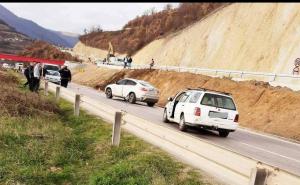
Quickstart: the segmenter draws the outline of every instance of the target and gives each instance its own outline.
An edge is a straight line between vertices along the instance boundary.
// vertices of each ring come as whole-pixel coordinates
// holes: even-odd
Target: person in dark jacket
[[[67,66],[63,66],[62,69],[59,70],[59,72],[61,76],[61,86],[62,86],[67,88],[68,84],[69,81],[70,83],[71,79],[71,73],[69,69],[68,70]]]

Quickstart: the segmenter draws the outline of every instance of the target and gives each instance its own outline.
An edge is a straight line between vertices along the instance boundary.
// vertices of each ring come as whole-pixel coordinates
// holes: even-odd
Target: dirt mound
[[[65,52],[63,52],[46,42],[42,41],[35,41],[35,42],[27,47],[21,52],[19,54],[23,56],[33,57],[40,58],[51,59],[64,60],[81,62],[80,58],[74,57],[69,53]]]
[[[44,114],[48,115],[54,112],[58,112],[58,107],[54,103],[39,96],[38,94],[29,92],[22,92],[18,86],[19,82],[18,77],[8,73],[0,70],[0,108],[1,106],[0,112],[0,116],[28,116],[33,115]]]
[[[110,69],[97,69],[101,74],[91,80],[90,86],[102,89],[107,85],[125,77],[133,78],[148,81],[160,90],[160,99],[157,105],[164,106],[166,103],[168,97],[173,96],[179,91],[189,87],[192,88],[201,87],[215,90],[228,92],[232,94],[237,105],[240,115],[240,125],[246,127],[253,129],[278,135],[289,138],[300,140],[300,93],[286,88],[274,87],[265,82],[249,81],[238,82],[228,79],[216,78],[190,73],[183,73],[154,70],[123,70],[119,72],[108,70]],[[93,76],[97,71],[94,72],[82,73],[81,78],[85,76]],[[89,84],[85,82],[84,85]],[[76,81],[80,83],[82,81]]]

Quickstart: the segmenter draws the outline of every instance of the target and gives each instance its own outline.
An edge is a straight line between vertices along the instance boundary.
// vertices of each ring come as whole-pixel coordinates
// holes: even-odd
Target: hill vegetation
[[[192,24],[198,21],[206,16],[218,8],[226,5],[229,3],[181,3],[178,8],[174,9],[167,5],[164,10],[156,13],[152,9],[152,12],[148,13],[146,12],[143,16],[139,16],[134,19],[130,21],[124,26],[122,30],[118,31],[104,31],[101,29],[94,29],[90,31],[90,33],[81,36],[79,40],[86,45],[106,50],[108,47],[108,43],[111,42],[116,52],[121,53],[133,54],[147,44],[154,40],[167,35],[183,29]]]
[[[51,59],[64,60],[81,62],[82,61],[78,58],[73,56],[69,53],[60,51],[59,49],[53,46],[46,42],[42,41],[35,41],[21,52],[19,54],[23,56],[33,57],[40,58]]]

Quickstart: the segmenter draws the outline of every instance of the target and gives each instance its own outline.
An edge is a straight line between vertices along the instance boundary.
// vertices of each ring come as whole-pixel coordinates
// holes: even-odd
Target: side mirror
[[[173,101],[173,99],[174,98],[170,97],[169,96],[168,101]]]

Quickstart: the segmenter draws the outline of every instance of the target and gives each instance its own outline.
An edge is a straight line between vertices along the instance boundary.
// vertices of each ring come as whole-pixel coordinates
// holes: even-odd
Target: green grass
[[[168,155],[157,148],[123,131],[121,137],[121,142],[119,147],[111,147],[111,137],[112,125],[106,123],[102,120],[81,111],[79,117],[73,117],[73,106],[62,99],[59,104],[60,110],[58,114],[53,113],[23,117],[16,117],[0,116],[0,184],[70,184],[113,185],[170,185],[168,184],[181,185],[206,184],[198,172],[174,160]]]

